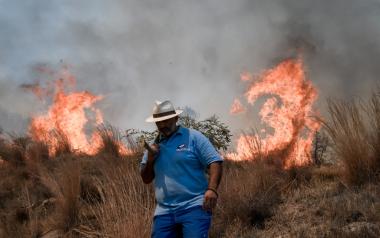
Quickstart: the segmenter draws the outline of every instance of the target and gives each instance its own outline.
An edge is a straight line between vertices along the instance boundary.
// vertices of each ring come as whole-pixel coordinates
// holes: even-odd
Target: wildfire
[[[243,81],[249,81],[253,79],[252,73],[251,75],[249,72],[244,72],[240,74],[240,79]]]
[[[245,109],[241,103],[238,99],[235,99],[231,107],[230,112],[232,114],[236,114],[240,113],[245,112]]]
[[[237,144],[236,153],[229,154],[229,158],[236,160],[242,160],[253,159],[260,155],[271,156],[280,156],[284,158],[284,167],[304,165],[310,162],[312,143],[315,132],[320,128],[320,123],[313,119],[314,114],[312,106],[317,97],[317,92],[309,80],[307,80],[304,72],[302,60],[299,58],[285,60],[272,69],[266,71],[250,84],[247,91],[244,96],[249,104],[253,105],[259,97],[266,95],[271,96],[264,103],[259,113],[262,121],[267,127],[272,128],[273,133],[269,133],[264,128],[262,131],[265,136],[260,136],[256,134],[246,135],[240,135]],[[241,112],[241,103],[236,99],[233,104],[231,109],[231,113]],[[241,81],[248,81],[246,76],[251,74],[244,73]]]
[[[101,111],[94,106],[95,103],[102,100],[103,96],[99,95],[95,95],[86,91],[75,92],[76,78],[70,74],[66,67],[55,76],[59,78],[45,88],[39,87],[38,85],[24,86],[33,92],[41,99],[48,97],[52,97],[52,104],[45,115],[40,115],[33,118],[29,127],[29,132],[33,139],[42,141],[49,145],[51,154],[54,154],[62,140],[66,140],[74,151],[86,153],[91,155],[96,153],[102,145],[102,141],[101,137],[97,131],[93,131],[88,137],[84,129],[90,124],[94,129],[103,123],[103,116]],[[119,142],[119,152],[126,155],[129,151]],[[46,72],[42,68],[40,72]],[[67,91],[75,91],[73,92],[65,92]],[[69,88],[72,90],[67,90]]]

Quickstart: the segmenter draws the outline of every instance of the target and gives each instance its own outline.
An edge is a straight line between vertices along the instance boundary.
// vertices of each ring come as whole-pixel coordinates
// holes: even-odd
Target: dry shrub
[[[46,231],[56,230],[68,237],[79,234],[77,230],[81,222],[80,219],[80,211],[81,207],[80,200],[80,186],[81,166],[80,161],[76,158],[66,154],[66,156],[61,155],[59,159],[55,161],[54,169],[49,170],[45,167],[40,168],[40,179],[43,185],[47,187],[52,194],[52,199],[48,202],[52,203],[53,209],[54,212],[50,215],[50,220],[46,226]]]
[[[102,187],[97,186],[98,179],[97,176],[84,176],[81,178],[80,185],[80,190],[81,192],[80,197],[83,201],[84,202],[90,205],[95,205],[93,204],[101,203],[105,201],[104,192]]]
[[[127,134],[123,136],[120,131],[120,130],[110,125],[103,124],[97,128],[97,131],[100,136],[102,144],[100,149],[98,151],[97,156],[103,156],[110,157],[119,158],[123,157],[123,152],[122,154],[123,147],[129,151],[127,152],[132,152],[132,157],[143,152],[143,147],[138,145],[133,139]]]
[[[55,130],[48,136],[52,137],[51,140],[52,141],[53,141],[56,146],[55,147],[55,151],[54,155],[55,157],[59,157],[62,155],[71,154],[73,151],[72,147],[69,140],[66,135],[62,132],[58,130]]]
[[[220,234],[212,232],[211,236],[209,237],[216,237],[233,238],[240,237],[238,238],[247,237],[256,237],[256,233],[254,229],[249,229],[246,224],[242,223],[240,219],[237,218],[234,220],[225,228],[224,233],[222,236]]]
[[[368,104],[367,110],[366,112],[370,119],[369,125],[370,125],[372,133],[369,133],[369,141],[370,141],[369,145],[372,152],[373,159],[373,163],[380,171],[380,116],[380,91],[376,94],[374,93],[371,98]]]
[[[10,141],[8,140],[2,140],[0,146],[0,155],[1,159],[11,165],[16,166],[16,167],[21,166],[25,164],[25,138],[21,138],[17,139],[16,138]]]
[[[335,227],[339,233],[343,235],[342,237],[380,237],[380,228],[379,224],[380,216],[380,202],[379,198],[380,192],[377,186],[369,184],[363,187],[359,190],[354,190],[346,189],[336,193],[333,193],[331,197],[325,200],[324,203],[319,204],[321,213],[324,214],[325,223],[330,224],[330,227]]]
[[[43,185],[39,179],[39,169],[41,165],[41,161],[46,160],[46,158],[41,158],[42,153],[46,155],[46,151],[44,146],[35,144],[29,138],[24,137],[20,138],[13,138],[7,141],[3,141],[0,147],[1,154],[6,158],[6,161],[0,168],[0,176],[2,179],[0,183],[0,214],[1,218],[0,229],[0,233],[5,235],[1,237],[39,237],[42,235],[43,225],[42,225],[44,218],[48,215],[43,202],[51,197],[52,194],[47,187]]]
[[[29,160],[41,163],[49,163],[49,149],[47,145],[45,143],[41,142],[32,142],[28,144],[25,149],[26,157]]]
[[[287,188],[291,187],[292,188],[297,188],[301,186],[302,185],[309,184],[309,183],[312,178],[312,168],[309,166],[303,166],[299,167],[292,167],[287,170]]]
[[[105,199],[93,205],[92,213],[95,217],[104,237],[149,237],[150,234],[154,208],[155,207],[153,191],[151,186],[143,185],[138,170],[138,158],[130,159],[113,160],[103,164],[101,167],[102,179],[94,178],[95,184],[97,191],[101,191],[101,196]]]
[[[329,100],[328,105],[331,120],[325,124],[327,131],[332,139],[335,152],[344,164],[344,171],[343,175],[347,182],[356,185],[360,185],[370,181],[375,181],[380,173],[380,95],[373,94],[369,103],[360,103],[357,101],[346,102]]]
[[[110,155],[116,157],[120,157],[120,153],[119,149],[121,142],[122,137],[121,136],[120,131],[115,128],[109,125],[101,125],[97,130],[99,135],[100,135],[102,142],[102,146],[99,150],[98,154],[105,154]]]
[[[326,200],[326,203],[322,204],[322,207],[331,219],[334,225],[340,226],[355,222],[363,221],[368,222],[372,222],[377,223],[380,219],[379,208],[380,202],[379,198],[380,192],[377,187],[372,185],[368,185],[360,190],[343,190],[339,193],[334,193],[330,200]]]
[[[60,170],[59,180],[60,186],[60,192],[57,197],[57,215],[58,213],[57,222],[57,226],[64,231],[69,231],[78,224],[79,218],[79,214],[80,206],[79,202],[80,192],[80,176],[81,170],[79,162],[75,161],[65,161]]]
[[[331,181],[335,180],[340,177],[341,177],[341,173],[342,169],[339,166],[335,165],[323,165],[319,167],[314,167],[312,170],[312,177],[319,180],[320,182]]]
[[[369,184],[353,189],[340,182],[339,174],[333,172],[333,166],[323,169],[311,167],[312,179],[308,183],[303,182],[302,186],[294,187],[285,193],[282,193],[283,202],[279,205],[275,215],[266,223],[266,229],[256,233],[254,237],[358,237],[358,232],[362,234],[372,233],[379,229],[380,199],[378,185]],[[377,236],[370,235],[365,237],[379,237],[377,232]],[[251,236],[241,236],[244,237],[253,237]]]
[[[220,234],[224,234],[229,238],[233,233],[234,229],[232,225],[241,222],[243,226],[249,229],[255,228],[260,229],[264,229],[266,219],[270,218],[275,211],[276,206],[281,202],[281,192],[280,190],[284,175],[282,170],[280,170],[275,166],[263,160],[258,160],[251,162],[243,162],[239,163],[230,161],[225,161],[225,169],[223,179],[220,188],[220,198],[214,219],[214,226],[211,233],[212,237],[220,237]]]
[[[154,198],[152,188],[148,186],[144,186],[139,175],[138,164],[141,154],[124,157],[116,152],[116,145],[120,140],[115,129],[111,135],[108,129],[107,136],[102,138],[108,143],[95,157],[73,153],[63,136],[62,143],[54,157],[50,157],[46,144],[20,138],[6,141],[1,139],[0,148],[0,155],[4,160],[0,167],[0,225],[0,237],[41,237],[45,235],[59,237],[136,237],[136,233],[146,237],[150,235],[154,205]]]
[[[25,138],[15,138],[9,141],[0,140],[0,155],[5,161],[0,168],[0,237],[78,237],[150,237],[151,228],[155,204],[152,186],[147,186],[142,183],[139,173],[138,164],[142,153],[124,156],[119,153],[118,146],[123,138],[116,129],[106,127],[102,136],[104,148],[96,156],[89,156],[73,153],[64,140],[57,156],[50,159],[47,146],[40,142],[35,142]],[[355,236],[349,230],[359,226],[361,232],[369,237],[377,232],[375,225],[380,219],[380,195],[376,184],[367,184],[354,190],[337,181],[341,171],[338,166],[304,167],[296,167],[286,170],[282,169],[283,161],[279,159],[287,156],[290,152],[286,149],[270,155],[258,154],[254,161],[246,162],[225,161],[223,178],[219,189],[220,197],[217,208],[214,212],[211,237],[276,237],[283,234],[285,229],[290,237],[312,237],[327,229],[326,237],[334,237]],[[373,154],[377,156],[379,135],[371,132],[368,137],[372,147],[366,155]],[[378,112],[377,100],[366,113]],[[365,128],[370,125],[378,125],[379,119],[375,118],[372,122],[362,123]],[[371,179],[377,177],[373,171]],[[347,173],[346,167],[343,173]]]
[[[285,196],[290,194],[295,189],[301,190],[304,186],[309,186],[313,175],[311,166],[300,167],[292,166],[289,156],[294,148],[294,142],[290,143],[285,147],[272,152],[268,154],[263,151],[260,141],[254,139],[246,143],[250,146],[251,151],[259,152],[251,156],[253,157],[251,161],[239,162],[225,161],[223,178],[220,187],[220,200],[214,217],[213,226],[211,233],[211,237],[251,237],[259,235],[262,230],[267,229],[266,225],[272,218]],[[289,169],[284,169],[285,164],[290,167]]]

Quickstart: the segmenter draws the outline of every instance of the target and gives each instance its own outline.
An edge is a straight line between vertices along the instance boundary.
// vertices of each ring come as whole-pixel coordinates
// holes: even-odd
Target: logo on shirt
[[[177,146],[176,150],[177,152],[184,151],[188,151],[189,150],[188,147],[184,144],[180,144],[182,145]]]

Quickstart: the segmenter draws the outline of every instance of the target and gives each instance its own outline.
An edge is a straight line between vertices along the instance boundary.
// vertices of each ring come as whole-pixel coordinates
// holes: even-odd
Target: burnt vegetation
[[[281,156],[288,154],[285,147],[283,152],[269,158],[259,154],[255,160],[242,162],[224,161],[224,175],[219,189],[220,197],[214,216],[210,237],[380,237],[380,97],[379,93],[374,93],[369,101],[359,100],[348,102],[333,100],[328,101],[330,116],[324,123],[324,131],[317,135],[312,154],[314,163],[303,167],[292,167],[284,170]],[[150,237],[152,217],[155,204],[152,186],[144,186],[139,176],[138,166],[142,153],[142,147],[128,136],[122,136],[118,130],[109,126],[99,128],[103,146],[96,155],[90,156],[73,151],[66,139],[58,134],[54,136],[61,145],[54,154],[49,154],[49,149],[46,144],[34,141],[30,138],[1,134],[0,143],[0,237]],[[122,155],[118,148],[118,144],[127,142],[133,155]]]

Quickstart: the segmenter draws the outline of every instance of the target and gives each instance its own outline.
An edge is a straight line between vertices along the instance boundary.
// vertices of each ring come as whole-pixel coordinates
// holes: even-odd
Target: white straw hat
[[[156,122],[166,120],[174,117],[177,116],[183,112],[183,110],[175,110],[175,109],[172,103],[168,100],[164,101],[165,102],[156,101],[153,110],[153,115],[147,118],[146,121],[147,122]]]

